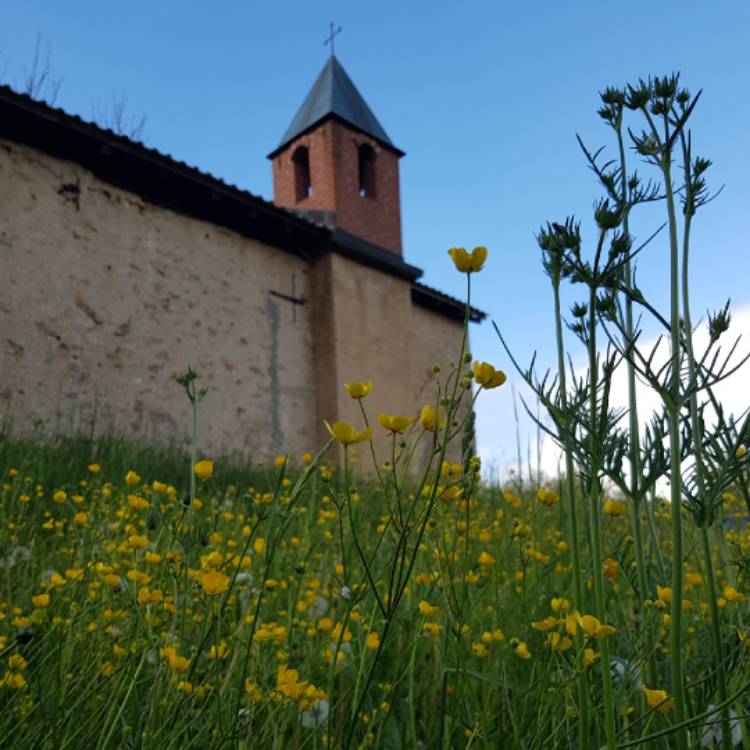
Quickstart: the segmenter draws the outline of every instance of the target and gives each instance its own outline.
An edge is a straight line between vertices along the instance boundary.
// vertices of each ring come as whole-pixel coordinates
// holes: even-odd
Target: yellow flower
[[[441,626],[437,623],[432,622],[428,622],[423,624],[423,631],[428,637],[434,638],[438,636],[440,632]]]
[[[691,572],[686,574],[686,578],[687,582],[691,587],[696,588],[700,588],[703,584],[703,576],[698,573]]]
[[[563,611],[569,609],[570,605],[570,601],[568,599],[561,597],[553,597],[550,602],[551,608],[555,611]]]
[[[672,601],[672,589],[669,587],[664,587],[657,585],[656,588],[658,600],[665,605],[671,605]]]
[[[462,489],[457,485],[453,485],[443,490],[438,487],[438,492],[441,499],[447,502],[450,502],[458,498],[462,493]]]
[[[725,586],[723,592],[724,597],[730,602],[734,603],[743,601],[745,598],[743,594],[737,591],[735,587],[729,586]]]
[[[114,673],[115,669],[114,665],[111,662],[107,661],[102,664],[101,668],[101,672],[102,676],[106,677],[110,677]]]
[[[9,669],[21,670],[26,668],[28,664],[26,660],[22,655],[18,654],[14,654],[8,657],[8,665]]]
[[[624,502],[616,500],[607,499],[604,504],[604,512],[613,517],[620,517],[625,513],[626,507]]]
[[[152,484],[152,489],[156,492],[160,494],[167,492],[168,488],[166,484],[156,480]]]
[[[358,400],[367,396],[370,392],[373,385],[371,381],[366,381],[362,382],[352,382],[345,385],[346,390],[352,399]]]
[[[67,494],[63,490],[59,490],[54,493],[52,498],[54,502],[60,504],[65,502],[67,498]]]
[[[494,565],[496,561],[495,558],[485,551],[482,551],[479,557],[479,564],[483,566],[489,566]]]
[[[39,608],[45,608],[49,606],[50,600],[50,595],[46,593],[32,596],[32,603],[34,607]]]
[[[146,499],[136,495],[128,495],[128,502],[131,507],[137,510],[142,510],[149,507],[149,503]]]
[[[209,479],[213,474],[213,461],[208,459],[203,459],[195,464],[194,469],[196,476],[203,480]]]
[[[531,653],[528,648],[526,642],[520,641],[514,648],[516,655],[525,660],[527,660],[531,657]]]
[[[650,689],[644,685],[642,688],[646,696],[648,705],[653,708],[657,707],[662,711],[667,711],[673,708],[674,704],[674,698],[668,698],[666,690]]]
[[[449,249],[448,252],[457,270],[467,273],[477,272],[481,270],[487,257],[488,253],[487,248],[482,246],[478,246],[469,254],[464,247],[454,247]]]
[[[141,477],[135,472],[129,469],[125,477],[125,482],[130,486],[137,485],[141,481]]]
[[[585,668],[589,668],[599,657],[600,655],[590,648],[585,648],[583,656],[583,664]]]
[[[230,578],[219,571],[213,570],[205,571],[200,574],[200,582],[203,589],[207,595],[212,596],[224,593],[229,588]]]
[[[578,623],[586,634],[590,637],[600,639],[609,636],[615,632],[615,628],[609,625],[600,623],[598,619],[590,615],[578,616]]]
[[[568,650],[572,647],[573,643],[571,639],[556,632],[547,633],[547,641],[550,647],[554,651],[564,652]]]
[[[378,417],[378,421],[383,428],[393,433],[402,434],[415,421],[414,417],[380,414]]]
[[[445,422],[442,412],[429,405],[425,405],[421,410],[419,419],[421,427],[427,431],[434,432],[443,428]]]
[[[101,468],[101,466],[97,463],[93,463],[87,466],[88,469],[90,473],[96,474],[100,472]]]
[[[490,389],[498,387],[505,383],[507,379],[505,373],[501,370],[496,370],[493,366],[488,363],[475,361],[473,365],[473,372],[475,381],[480,385],[486,389]]]
[[[603,572],[604,576],[613,580],[617,580],[619,578],[620,570],[619,564],[615,559],[608,558],[603,561]]]
[[[425,600],[419,602],[418,608],[421,615],[425,617],[429,617],[434,615],[438,613],[440,608],[431,604]]]
[[[87,523],[87,513],[82,511],[75,513],[74,520],[76,524],[83,526]]]
[[[531,623],[533,628],[540,631],[547,631],[554,627],[554,626],[558,624],[558,619],[553,616],[548,616],[542,620]]]
[[[369,440],[372,435],[373,431],[371,427],[367,427],[366,429],[359,433],[348,423],[343,421],[337,422],[331,425],[324,419],[324,424],[329,433],[340,443],[346,446],[362,442]]]
[[[222,660],[226,659],[229,655],[229,649],[223,641],[218,645],[212,645],[209,654],[211,659],[218,660]]]
[[[537,500],[541,503],[545,505],[550,506],[554,504],[559,501],[559,496],[556,492],[545,489],[547,488],[539,487],[537,494]]]
[[[178,684],[178,690],[184,694],[182,695],[190,695],[193,691],[193,685],[188,681],[180,681]]]
[[[185,657],[173,653],[168,655],[167,660],[169,667],[176,672],[183,673],[187,671],[190,665],[190,661]]]
[[[744,446],[740,445],[741,446],[738,446],[735,452],[737,458],[740,459],[744,458],[747,452],[746,448]]]
[[[370,632],[367,637],[366,641],[366,645],[367,649],[371,652],[375,652],[379,648],[380,642],[379,636],[377,632]]]

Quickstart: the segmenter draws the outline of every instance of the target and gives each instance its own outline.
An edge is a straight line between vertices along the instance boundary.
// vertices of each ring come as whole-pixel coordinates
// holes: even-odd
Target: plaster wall
[[[190,427],[189,403],[174,378],[191,365],[203,375],[201,383],[210,389],[202,408],[201,447],[207,451],[241,451],[261,459],[286,451],[297,453],[315,448],[316,419],[315,384],[311,377],[313,353],[311,304],[294,307],[269,293],[272,289],[291,295],[294,276],[296,296],[310,300],[310,267],[304,260],[226,230],[143,202],[138,196],[113,188],[78,166],[0,139],[0,261],[2,284],[0,299],[0,417],[10,418],[17,434],[42,428],[59,433],[86,427],[92,418],[98,431],[119,430],[133,437],[186,441]]]

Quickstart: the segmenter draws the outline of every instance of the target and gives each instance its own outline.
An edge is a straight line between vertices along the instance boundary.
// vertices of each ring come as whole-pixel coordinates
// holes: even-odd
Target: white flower
[[[340,597],[345,599],[348,600],[351,598],[351,588],[345,585],[341,589],[339,593]]]
[[[313,729],[325,722],[329,713],[329,702],[325,699],[320,699],[315,703],[311,709],[302,712],[302,726],[308,729]]]
[[[328,602],[323,596],[317,596],[315,600],[308,609],[308,613],[311,618],[321,618],[328,608]]]
[[[720,713],[712,703],[706,709],[713,712],[706,717],[706,722],[714,722],[706,726],[700,740],[701,747],[718,748],[722,745],[723,737],[721,718]],[[739,745],[742,741],[742,731],[735,711],[731,709],[728,712],[732,746]]]

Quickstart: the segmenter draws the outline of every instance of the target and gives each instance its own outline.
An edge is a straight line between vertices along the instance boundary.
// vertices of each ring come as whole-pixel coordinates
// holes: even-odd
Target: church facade
[[[146,440],[185,440],[189,434],[189,407],[175,378],[192,364],[209,390],[201,412],[201,449],[212,453],[243,453],[257,459],[316,450],[326,438],[321,421],[346,419],[361,427],[359,408],[344,390],[345,381],[370,379],[375,384],[366,404],[373,417],[379,412],[412,414],[434,398],[433,363],[447,364],[457,354],[464,312],[463,303],[418,282],[422,271],[404,260],[401,240],[399,162],[404,153],[395,147],[337,59],[331,56],[276,149],[270,155],[274,184],[273,204],[149,148],[0,86],[0,278],[0,415],[15,433],[68,433],[90,428]],[[483,313],[472,309],[470,318],[481,321]]]

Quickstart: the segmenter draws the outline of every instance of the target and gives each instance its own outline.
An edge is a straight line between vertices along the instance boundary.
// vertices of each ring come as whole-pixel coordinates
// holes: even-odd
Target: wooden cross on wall
[[[296,278],[294,274],[292,274],[292,291],[291,295],[286,294],[275,290],[269,290],[270,295],[289,302],[292,304],[293,317],[293,321],[296,322],[296,312],[297,306],[305,305],[306,299],[297,296],[296,291]]]
[[[332,21],[329,25],[329,35],[324,42],[324,46],[330,44],[331,48],[331,57],[335,56],[334,55],[334,40],[336,35],[342,31],[342,27],[340,26],[336,29],[334,29],[334,24]]]

